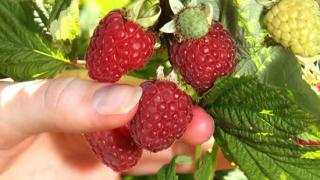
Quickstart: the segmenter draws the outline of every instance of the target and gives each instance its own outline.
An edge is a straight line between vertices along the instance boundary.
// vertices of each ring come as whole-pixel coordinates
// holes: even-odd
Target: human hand
[[[9,179],[48,179],[119,179],[121,175],[114,172],[98,161],[80,134],[86,132],[102,130],[108,130],[119,127],[127,123],[134,115],[137,109],[137,104],[141,95],[141,88],[127,85],[106,84],[72,78],[62,78],[54,80],[43,80],[20,83],[0,82],[0,176]],[[128,171],[127,174],[143,175],[154,173],[163,165],[168,162],[176,154],[192,155],[194,151],[194,145],[205,142],[211,137],[213,130],[212,118],[199,107],[194,107],[194,117],[184,137],[169,149],[156,154],[145,152],[142,158],[136,167]],[[190,172],[193,167],[179,167],[180,172]],[[209,141],[208,146],[203,146],[205,150],[212,145]]]

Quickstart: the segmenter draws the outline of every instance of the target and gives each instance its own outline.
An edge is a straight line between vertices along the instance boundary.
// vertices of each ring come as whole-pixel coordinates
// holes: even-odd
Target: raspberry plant
[[[132,21],[155,34],[157,42],[152,54],[143,67],[139,66],[130,69],[127,75],[147,80],[157,80],[160,68],[164,76],[175,75],[180,88],[193,97],[194,103],[203,107],[215,120],[215,143],[211,151],[204,154],[201,159],[197,154],[194,161],[196,169],[192,176],[196,179],[213,179],[215,172],[217,151],[221,149],[226,158],[240,168],[248,179],[320,179],[320,133],[319,58],[319,7],[314,0],[305,1],[311,5],[304,5],[304,1],[288,0],[180,0],[138,0],[121,4],[127,10],[134,9],[128,14]],[[86,71],[85,67],[76,59],[84,59],[90,38],[99,20],[97,13],[97,1],[62,0],[48,1],[38,1],[26,0],[20,1],[0,0],[0,78],[10,77],[16,81],[53,78],[63,71],[74,70]],[[209,82],[210,86],[196,94],[197,87],[190,88],[189,81],[183,79],[187,76],[194,77],[193,73],[187,72],[180,74],[177,65],[171,65],[172,59],[170,49],[174,43],[181,43],[187,35],[188,40],[195,40],[207,35],[212,22],[220,23],[233,40],[236,48],[236,66],[232,72],[225,73]],[[155,178],[160,179],[176,179],[180,177],[176,172],[176,163],[192,163],[192,158],[178,155],[168,164],[161,168]],[[181,59],[178,64],[186,69],[195,68],[200,72],[202,67],[197,67],[197,63],[190,67],[184,66]],[[207,52],[200,43],[195,52]],[[291,17],[296,13],[300,14],[297,18],[303,19],[306,24]],[[286,25],[294,26],[297,22],[298,30],[293,28],[287,31]],[[123,59],[115,58],[114,62],[118,64],[125,63]],[[133,145],[139,153],[134,157],[139,158],[140,147]],[[111,8],[100,8],[111,10],[119,9],[121,5]],[[195,53],[192,62],[200,59]],[[185,8],[192,8],[190,16]],[[305,31],[309,32],[312,38],[306,36]],[[288,4],[296,8],[286,9]],[[104,67],[112,69],[108,64],[103,64]],[[102,12],[101,18],[105,16],[108,12]],[[103,56],[104,47],[99,47]],[[121,166],[125,170],[128,164]],[[123,144],[115,144],[122,148]],[[306,8],[312,6],[312,11]],[[208,69],[212,65],[207,63]],[[287,15],[291,18],[285,19]],[[127,132],[126,137],[130,138]]]

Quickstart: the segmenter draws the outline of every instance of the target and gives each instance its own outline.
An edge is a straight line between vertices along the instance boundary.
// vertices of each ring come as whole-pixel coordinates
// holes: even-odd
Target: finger
[[[0,83],[0,148],[3,141],[22,139],[27,135],[44,132],[63,132],[74,133],[87,132],[105,129],[106,130],[122,126],[128,122],[135,114],[142,91],[140,87],[125,85],[106,84],[72,78],[61,78],[61,79],[42,81],[33,81],[21,83]]]
[[[219,150],[217,158],[217,165],[216,170],[228,170],[236,168],[236,165],[235,164],[228,161],[224,156],[221,150]]]
[[[185,143],[181,141],[174,144],[172,147],[162,151],[156,153],[152,153],[147,151],[144,151],[141,159],[135,167],[131,169],[127,172],[125,172],[125,174],[134,175],[145,175],[154,174],[158,172],[160,168],[171,161],[174,156],[179,155],[183,155],[193,157],[195,153],[195,146],[190,145]],[[182,173],[191,173],[194,169],[194,167],[192,163],[187,163],[185,164],[181,164],[177,165],[177,172]],[[202,147],[202,152],[206,152],[208,149],[212,147],[212,145],[213,141],[209,141],[205,143],[204,143]]]
[[[146,151],[143,152],[142,158],[135,167],[124,173],[124,174],[129,175],[141,176],[142,175],[149,175],[156,174],[160,169],[162,167],[170,162],[174,156],[179,155],[184,155],[194,157],[195,153],[195,146],[194,146],[181,142],[175,144],[171,148],[161,151],[157,153],[153,153]],[[217,158],[217,164],[216,169],[219,170],[233,169],[234,168],[229,161],[225,159],[221,151],[219,151]],[[183,164],[177,164],[176,169],[177,173],[193,173],[195,169],[194,168],[194,164],[190,163],[185,163]],[[214,142],[214,138],[210,138],[210,140],[202,144],[201,149],[201,153],[202,155],[206,152],[211,150]]]
[[[156,174],[162,166],[169,163],[170,161],[174,156],[175,155],[174,148],[170,148],[156,153],[153,153],[148,151],[144,151],[142,157],[139,161],[137,165],[128,171],[123,174],[139,176],[146,175]]]
[[[182,139],[185,142],[192,145],[196,145],[201,144],[207,141],[212,137],[214,129],[214,122],[210,115],[204,110],[198,106],[194,106],[193,109],[193,118],[186,131]]]
[[[138,176],[155,174],[162,166],[169,162],[172,157],[174,156],[173,152],[171,148],[164,150],[157,153],[153,153],[148,151],[143,151],[143,153],[142,157],[138,162],[138,164],[128,171],[126,172],[124,172],[124,174]]]

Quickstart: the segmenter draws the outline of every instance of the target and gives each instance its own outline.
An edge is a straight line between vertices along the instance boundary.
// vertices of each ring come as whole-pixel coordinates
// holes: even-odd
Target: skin
[[[196,144],[204,143],[202,147],[204,152],[213,145],[210,139],[214,126],[211,117],[200,107],[193,107],[194,117],[184,137],[170,148],[155,154],[146,151],[137,166],[122,174],[114,172],[101,163],[92,152],[82,136],[81,133],[102,130],[108,130],[119,127],[127,123],[134,115],[137,109],[137,104],[141,95],[141,90],[138,86],[107,84],[74,78],[60,78],[53,80],[32,81],[23,83],[0,82],[0,179],[32,179],[37,180],[66,179],[120,179],[121,175],[146,175],[156,173],[160,167],[169,162],[174,155],[178,154],[193,155]],[[229,163],[219,154],[219,164],[218,169],[229,168]],[[192,172],[192,165],[178,166],[178,172]],[[105,88],[107,93],[98,95],[98,100],[94,100],[101,88]],[[109,101],[115,104],[104,103]]]

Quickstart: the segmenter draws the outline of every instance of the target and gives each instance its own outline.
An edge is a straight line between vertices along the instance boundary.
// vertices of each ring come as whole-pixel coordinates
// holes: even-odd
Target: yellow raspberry
[[[281,44],[285,47],[290,48],[295,54],[307,57],[311,57],[320,54],[320,13],[319,4],[314,0],[282,0],[273,6],[266,15],[264,19],[268,30],[273,39],[277,42]]]

